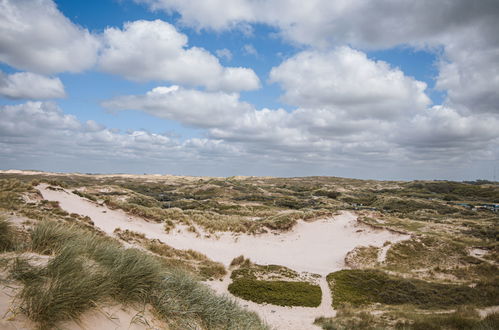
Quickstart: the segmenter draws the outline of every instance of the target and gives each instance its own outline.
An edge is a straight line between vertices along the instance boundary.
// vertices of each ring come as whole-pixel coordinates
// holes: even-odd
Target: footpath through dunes
[[[241,305],[259,313],[264,320],[278,329],[303,329],[312,328],[314,319],[320,316],[334,316],[334,311],[331,306],[331,294],[325,276],[330,273],[346,268],[344,260],[347,253],[359,245],[380,247],[387,241],[394,242],[410,238],[408,236],[373,228],[357,222],[357,218],[353,213],[345,211],[334,217],[310,222],[299,221],[291,231],[278,234],[270,233],[256,235],[238,234],[224,232],[207,238],[206,235],[189,232],[186,227],[178,226],[169,233],[165,233],[163,224],[150,222],[138,217],[129,215],[120,210],[113,210],[105,206],[89,201],[66,190],[55,190],[47,189],[47,185],[42,184],[37,187],[45,200],[58,201],[61,208],[68,212],[90,217],[96,227],[112,236],[116,228],[142,233],[149,239],[157,239],[177,249],[190,249],[201,252],[211,259],[222,263],[227,267],[235,257],[242,255],[259,265],[275,264],[287,267],[298,272],[306,272],[322,275],[319,283],[322,293],[322,301],[320,307],[285,307],[270,305],[262,305],[237,298]],[[207,282],[218,293],[228,294],[227,287],[230,282],[229,273],[223,281]]]

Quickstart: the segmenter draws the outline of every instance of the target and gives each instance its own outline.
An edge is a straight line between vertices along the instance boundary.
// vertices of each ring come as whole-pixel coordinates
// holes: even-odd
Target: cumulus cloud
[[[498,113],[499,65],[499,2],[495,0],[471,1],[466,0],[444,1],[421,0],[417,1],[408,0],[350,1],[312,0],[306,2],[295,0],[260,1],[244,0],[231,1],[229,5],[223,3],[219,0],[135,0],[149,5],[151,9],[179,13],[183,24],[200,29],[224,30],[237,28],[241,24],[263,23],[276,27],[283,38],[295,43],[326,49],[334,46],[347,44],[360,49],[385,49],[401,45],[432,50],[443,49],[438,67],[439,71],[437,87],[448,94],[447,104],[462,113],[479,112]]]
[[[65,97],[64,87],[59,78],[51,78],[28,72],[23,72],[11,74],[9,75],[0,71],[0,96],[1,96],[11,99],[44,99],[61,98]]]
[[[240,102],[238,94],[230,94],[222,92],[204,92],[196,90],[182,88],[175,85],[168,87],[157,87],[148,92],[144,95],[131,95],[118,97],[108,101],[103,102],[103,106],[111,109],[122,110],[141,110],[157,117],[178,121],[186,125],[201,127],[220,127],[229,125],[238,120],[245,113],[252,110],[252,106],[244,102]]]
[[[259,88],[259,79],[252,69],[237,67],[223,67],[215,56],[201,48],[195,47],[187,48],[187,37],[183,34],[179,33],[173,25],[160,20],[153,21],[138,21],[126,23],[123,29],[111,28],[105,29],[103,37],[105,46],[99,59],[99,65],[102,70],[111,73],[121,75],[129,79],[138,81],[159,80],[194,86],[203,86],[210,90],[238,91],[247,90],[253,90]]]
[[[330,51],[302,51],[271,70],[271,81],[281,84],[284,99],[297,107],[291,111],[280,109],[257,109],[249,103],[241,101],[238,94],[221,92],[215,93],[182,88],[177,86],[157,87],[142,95],[131,95],[118,97],[103,103],[105,107],[122,110],[127,109],[141,110],[158,117],[178,121],[183,124],[203,129],[208,141],[222,141],[223,145],[233,147],[243,159],[261,156],[268,161],[299,162],[309,164],[353,164],[364,161],[377,165],[391,163],[400,166],[409,166],[420,158],[423,149],[426,163],[441,162],[452,154],[453,160],[464,159],[483,152],[483,144],[488,143],[489,157],[493,157],[493,150],[499,146],[498,118],[493,117],[464,115],[449,107],[434,106],[429,108],[430,101],[424,92],[427,85],[410,77],[382,62],[370,60],[365,54],[347,47],[340,47]],[[448,152],[441,152],[445,147],[449,148]]]
[[[49,0],[0,0],[0,61],[17,68],[43,74],[51,74],[61,72],[79,72],[93,66],[96,60],[99,43],[97,39],[86,30],[74,24],[59,11],[53,1]]]
[[[449,41],[449,45],[446,49],[445,57],[440,60],[438,64],[439,72],[436,83],[436,87],[441,90],[446,92],[448,105],[455,108],[464,113],[482,113],[499,114],[499,42],[492,44],[482,38],[482,36],[470,36],[469,39],[461,39]]]
[[[426,42],[426,41],[474,24],[478,20],[485,18],[492,20],[497,17],[499,6],[495,0],[485,0],[478,3],[462,0],[439,2],[428,0],[414,1],[408,0],[394,1],[390,0],[372,1],[345,1],[311,0],[306,2],[295,0],[266,0],[262,1],[244,0],[227,1],[217,0],[136,0],[136,2],[146,3],[154,10],[161,10],[180,13],[182,23],[193,27],[220,30],[233,28],[245,23],[262,23],[276,26],[286,38],[299,43],[320,46],[335,44],[352,44],[362,47],[390,47],[401,44]],[[499,23],[492,22],[497,27]]]
[[[74,116],[65,114],[56,104],[49,102],[28,102],[24,104],[0,106],[0,158],[3,167],[28,168],[36,167],[42,169],[47,165],[47,170],[66,170],[95,171],[96,166],[103,171],[111,172],[124,171],[135,171],[140,173],[153,170],[163,172],[181,171],[183,167],[190,166],[191,171],[198,169],[192,163],[198,162],[206,164],[217,155],[237,154],[237,150],[218,141],[204,138],[193,138],[182,142],[165,135],[139,130],[120,132],[107,128],[92,121],[81,122]],[[206,159],[208,155],[215,155],[210,159]]]
[[[290,104],[302,107],[335,107],[361,118],[370,117],[381,117],[388,118],[403,114],[408,115],[416,110],[424,108],[431,102],[425,93],[426,84],[404,75],[400,70],[391,68],[387,63],[380,61],[375,62],[367,58],[365,54],[347,47],[340,47],[328,52],[306,51],[297,54],[271,70],[270,81],[280,83],[284,90],[283,100]]]
[[[434,106],[412,118],[405,123],[396,138],[399,143],[407,145],[414,148],[431,149],[432,148],[442,150],[447,149],[453,149],[461,152],[464,144],[468,147],[482,148],[484,143],[499,138],[499,132],[496,127],[499,127],[499,118],[486,115],[463,115],[454,109],[443,106]]]

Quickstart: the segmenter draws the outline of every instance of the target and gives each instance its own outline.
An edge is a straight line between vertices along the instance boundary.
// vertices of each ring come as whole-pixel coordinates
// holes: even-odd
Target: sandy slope
[[[331,307],[330,293],[324,275],[345,268],[344,260],[346,253],[359,245],[382,246],[385,241],[395,242],[409,237],[384,230],[376,230],[358,223],[355,215],[349,212],[343,212],[336,217],[312,222],[301,221],[289,232],[276,235],[271,233],[256,236],[250,235],[236,235],[229,233],[223,233],[217,238],[198,237],[182,228],[169,234],[165,233],[161,224],[149,222],[137,217],[130,216],[119,210],[112,210],[104,206],[100,206],[67,191],[55,191],[46,189],[46,184],[37,187],[45,199],[59,201],[61,207],[68,212],[89,216],[94,222],[96,226],[112,236],[116,228],[126,229],[143,233],[149,238],[158,239],[171,246],[180,249],[192,249],[203,253],[212,259],[228,265],[233,258],[242,255],[259,264],[276,264],[285,266],[300,272],[318,273],[323,276],[320,283],[323,294],[322,304],[317,308],[293,307],[281,307],[270,305],[261,305],[238,299],[242,305],[256,311],[271,324],[280,329],[305,329],[314,327],[310,324],[315,317],[323,315],[329,316],[335,314]],[[226,293],[230,278],[225,278],[224,282],[210,282],[210,286],[219,293]]]

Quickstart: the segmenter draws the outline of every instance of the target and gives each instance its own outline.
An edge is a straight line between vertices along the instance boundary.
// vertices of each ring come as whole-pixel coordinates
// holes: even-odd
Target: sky
[[[0,169],[28,169],[62,172],[102,173],[149,173],[204,176],[258,175],[287,177],[320,175],[389,180],[440,179],[460,180],[497,179],[499,172],[499,0],[468,1],[400,0],[306,0],[0,0]]]

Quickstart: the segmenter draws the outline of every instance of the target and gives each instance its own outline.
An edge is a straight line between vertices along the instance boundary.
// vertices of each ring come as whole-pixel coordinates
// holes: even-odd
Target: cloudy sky
[[[225,176],[240,175],[302,176],[321,175],[383,179],[493,179],[494,167],[499,178],[499,1],[495,0],[417,0],[307,0],[0,0],[0,169],[33,169],[51,171],[154,173]]]

